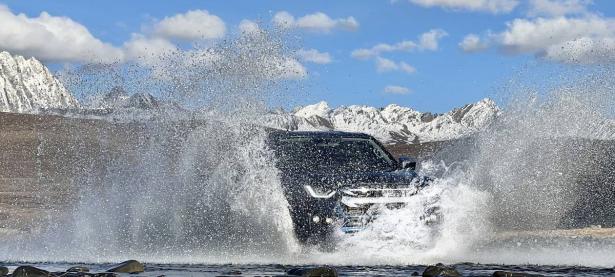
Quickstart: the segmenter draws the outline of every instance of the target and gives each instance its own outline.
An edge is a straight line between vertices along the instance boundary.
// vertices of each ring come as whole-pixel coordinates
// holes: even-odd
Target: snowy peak
[[[44,109],[60,109],[75,108],[79,106],[77,101],[51,73],[44,65],[34,58],[26,59],[21,56],[13,56],[9,53],[4,51],[0,53],[0,112],[32,113]]]
[[[491,123],[499,111],[497,105],[490,99],[484,99],[478,102],[454,109],[444,114],[436,114],[420,112],[410,108],[397,105],[389,105],[383,108],[356,105],[331,109],[326,102],[322,102],[297,109],[292,113],[284,115],[279,113],[271,116],[266,124],[271,127],[290,130],[334,130],[367,133],[388,144],[401,143],[411,143],[457,139],[471,134],[478,131]]]
[[[99,108],[124,109],[132,108],[144,110],[155,109],[160,106],[159,101],[155,97],[148,93],[136,93],[129,95],[122,87],[116,86],[111,89],[110,92],[106,93],[95,105]]]
[[[317,116],[322,118],[326,118],[331,110],[329,107],[328,103],[324,101],[319,102],[319,103],[302,107],[301,107],[294,112],[295,115],[301,117],[305,118],[309,118],[313,116]]]

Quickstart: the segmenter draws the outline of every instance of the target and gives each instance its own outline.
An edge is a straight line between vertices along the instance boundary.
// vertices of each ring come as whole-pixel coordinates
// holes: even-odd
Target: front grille
[[[365,228],[369,223],[375,219],[376,215],[374,212],[375,208],[372,204],[367,205],[351,206],[346,205],[340,202],[338,206],[338,215],[342,220],[342,231],[349,233],[359,231]]]
[[[416,187],[402,188],[376,188],[365,186],[360,186],[356,188],[350,188],[342,190],[342,194],[347,196],[358,197],[409,197],[417,193],[418,189]]]
[[[340,190],[342,197],[337,208],[337,215],[343,220],[342,231],[347,232],[356,232],[363,229],[377,217],[380,210],[384,208],[389,209],[396,209],[403,208],[407,202],[407,198],[417,193],[417,188],[413,187],[405,188],[378,188],[363,186],[358,186],[354,188],[344,189]]]

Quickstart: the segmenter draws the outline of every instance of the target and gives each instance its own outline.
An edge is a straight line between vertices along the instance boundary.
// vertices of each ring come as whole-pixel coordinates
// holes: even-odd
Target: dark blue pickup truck
[[[276,157],[276,164],[279,170],[282,185],[289,204],[297,238],[303,243],[326,241],[336,229],[348,233],[357,232],[363,229],[377,216],[378,208],[385,207],[391,209],[403,207],[407,199],[429,184],[429,178],[419,176],[415,173],[416,161],[409,158],[396,159],[373,137],[362,133],[309,131],[304,132],[290,131],[272,131],[269,135],[269,144]]]

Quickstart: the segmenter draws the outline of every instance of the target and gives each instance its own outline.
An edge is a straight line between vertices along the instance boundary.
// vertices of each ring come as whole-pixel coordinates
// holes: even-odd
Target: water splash
[[[265,129],[254,125],[254,117],[267,111],[267,104],[272,98],[279,99],[288,87],[289,78],[302,77],[304,73],[278,38],[265,32],[241,35],[207,48],[196,47],[171,53],[136,64],[90,65],[64,72],[64,80],[76,94],[94,93],[88,106],[96,109],[107,93],[118,87],[133,93],[154,93],[164,101],[183,103],[186,108],[176,109],[171,105],[144,110],[113,106],[114,112],[101,118],[117,122],[94,130],[97,149],[89,149],[85,162],[100,165],[91,167],[75,164],[74,167],[83,169],[73,181],[75,201],[68,210],[50,210],[45,218],[34,226],[31,233],[18,236],[2,245],[2,258],[10,260],[83,261],[101,262],[140,257],[147,261],[174,262],[196,260],[201,262],[256,261],[290,259],[298,247],[294,237],[287,203],[282,193],[273,159],[265,144]],[[76,145],[64,145],[69,149]],[[53,183],[44,186],[55,187]]]
[[[340,263],[363,264],[420,264],[442,262],[458,263],[465,262],[520,264],[554,264],[612,266],[607,254],[615,250],[615,241],[609,237],[597,237],[580,231],[564,234],[549,230],[589,227],[593,224],[613,227],[614,213],[607,208],[615,204],[612,183],[615,179],[612,162],[615,158],[615,130],[613,84],[609,77],[612,70],[602,68],[575,80],[571,82],[560,82],[547,90],[518,90],[493,124],[476,136],[453,143],[422,164],[422,174],[438,177],[432,186],[415,196],[406,208],[384,212],[365,233],[343,238],[341,243],[345,248],[332,255]],[[441,206],[441,223],[428,228],[419,217],[429,205]]]
[[[582,79],[574,71],[575,80],[549,89],[517,89],[494,124],[472,139],[455,143],[422,164],[422,174],[437,177],[432,185],[416,195],[405,208],[386,211],[365,231],[352,236],[340,234],[337,250],[324,252],[314,248],[299,249],[292,235],[291,222],[271,154],[266,150],[264,129],[253,125],[274,101],[281,102],[292,87],[286,79],[300,77],[305,73],[290,57],[282,41],[265,33],[256,33],[225,42],[218,46],[169,53],[155,62],[135,65],[88,66],[68,75],[65,79],[72,91],[82,95],[89,91],[105,93],[118,85],[133,93],[148,91],[167,101],[178,101],[189,108],[184,110],[153,110],[154,117],[135,117],[131,108],[114,111],[115,128],[96,128],[99,148],[85,160],[103,167],[74,165],[83,170],[75,182],[76,205],[68,211],[50,210],[47,219],[35,227],[34,234],[21,236],[0,245],[2,259],[17,260],[101,262],[132,258],[167,263],[213,263],[220,262],[371,264],[420,264],[440,262],[472,262],[612,265],[608,258],[615,248],[611,240],[580,240],[531,236],[527,239],[517,236],[503,237],[502,233],[573,227],[574,211],[583,203],[589,203],[590,210],[598,206],[590,201],[597,195],[582,184],[587,176],[598,176],[597,184],[608,184],[613,172],[603,165],[612,161],[608,153],[595,148],[596,140],[614,139],[612,70],[603,69]],[[431,206],[440,207],[440,224],[428,226],[420,216]],[[606,197],[603,206],[610,207],[613,199]]]

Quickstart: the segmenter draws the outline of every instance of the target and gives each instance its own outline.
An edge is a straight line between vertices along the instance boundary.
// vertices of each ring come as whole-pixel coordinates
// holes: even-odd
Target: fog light
[[[318,216],[314,216],[312,219],[314,223],[316,223],[320,222],[320,217]]]
[[[333,223],[333,219],[331,218],[326,218],[325,221],[328,225],[329,224]]]

